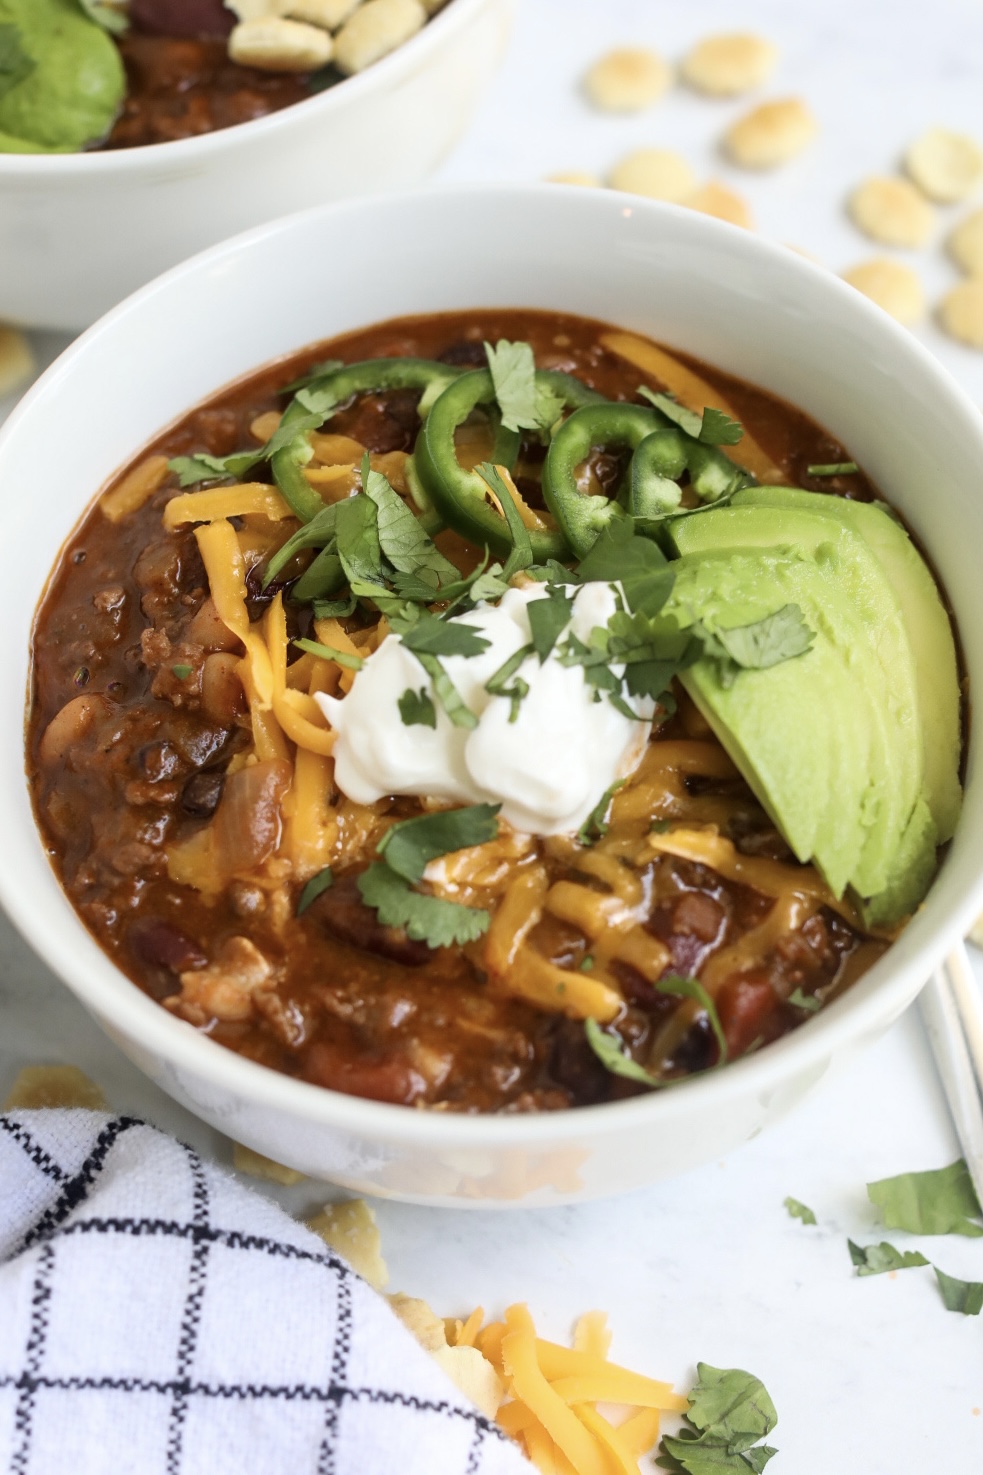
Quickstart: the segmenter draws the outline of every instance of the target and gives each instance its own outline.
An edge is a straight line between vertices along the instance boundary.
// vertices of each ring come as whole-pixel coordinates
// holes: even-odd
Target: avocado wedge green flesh
[[[0,87],[0,152],[73,152],[102,139],[111,128],[125,95],[126,77],[119,50],[101,26],[87,16],[76,0],[0,0],[0,23],[9,41],[16,37],[19,54],[26,58],[26,69],[10,87]]]
[[[680,554],[672,603],[678,618],[731,627],[796,602],[816,637],[809,653],[764,672],[742,671],[729,688],[722,687],[711,663],[701,662],[682,678],[801,860],[814,859],[837,895],[850,883],[863,899],[898,890],[897,861],[902,852],[910,869],[912,848],[935,860],[934,826],[919,809],[923,771],[914,664],[899,606],[882,567],[863,539],[846,526],[812,512],[770,507],[727,507],[678,523],[672,533]],[[713,568],[699,575],[695,564],[713,558]]]
[[[882,566],[897,596],[914,661],[920,721],[922,725],[925,793],[941,843],[952,837],[960,811],[963,796],[959,779],[960,731],[960,698],[955,646],[950,622],[931,573],[903,526],[879,504],[855,502],[838,496],[784,487],[761,486],[742,490],[732,499],[733,506],[765,506],[813,511],[847,525],[864,538]]]

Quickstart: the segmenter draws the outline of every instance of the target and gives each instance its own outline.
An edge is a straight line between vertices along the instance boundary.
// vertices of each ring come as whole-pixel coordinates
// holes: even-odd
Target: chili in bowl
[[[196,386],[159,383],[159,417],[109,434],[145,447],[114,476],[98,433],[81,435],[103,494],[66,545],[37,618],[29,762],[40,829],[70,901],[42,946],[128,1049],[186,1104],[274,1157],[366,1189],[442,1201],[556,1201],[643,1183],[734,1144],[772,1118],[842,1051],[898,1013],[973,897],[964,825],[931,880],[959,814],[959,692],[949,617],[917,544],[874,496],[885,491],[934,561],[961,632],[970,599],[957,547],[934,543],[919,506],[920,468],[900,465],[831,377],[785,386],[795,338],[782,313],[761,303],[757,363],[736,378],[746,340],[730,272],[781,280],[786,298],[818,304],[878,362],[894,332],[797,260],[666,209],[624,213],[564,194],[478,192],[502,220],[528,223],[530,259],[504,273],[490,260],[455,266],[444,284],[371,291],[352,252],[346,307],[316,311],[307,349],[296,349],[303,314],[284,285],[235,351],[273,364],[224,390],[227,317],[205,308],[218,350]],[[224,266],[242,293],[277,260],[315,260],[325,235],[356,218],[370,232],[394,206],[378,203],[308,217],[224,248]],[[114,350],[128,333],[204,306],[208,268],[191,264],[103,325],[102,395],[124,392]],[[935,367],[908,351],[917,393],[947,407],[954,506],[972,423]],[[451,191],[401,205],[411,264],[435,212],[453,245],[466,197]],[[571,280],[542,285],[556,239],[576,239],[579,317],[566,308]],[[25,420],[46,413],[43,385],[8,432],[0,463],[12,473]],[[5,894],[22,921],[37,899],[4,868]],[[625,271],[623,312],[595,263],[605,254]],[[691,267],[694,251],[714,260],[719,281],[708,289]],[[710,291],[712,333],[692,297]],[[663,290],[640,311],[650,269]],[[805,405],[810,418],[774,396],[779,386]]]

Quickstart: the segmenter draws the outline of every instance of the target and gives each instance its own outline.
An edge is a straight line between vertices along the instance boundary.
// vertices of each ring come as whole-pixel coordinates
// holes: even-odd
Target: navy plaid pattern
[[[531,1467],[497,1427],[464,1399],[393,1315],[387,1304],[312,1233],[188,1148],[134,1118],[73,1111],[22,1112],[0,1118],[0,1471],[20,1475],[263,1475],[527,1475]]]

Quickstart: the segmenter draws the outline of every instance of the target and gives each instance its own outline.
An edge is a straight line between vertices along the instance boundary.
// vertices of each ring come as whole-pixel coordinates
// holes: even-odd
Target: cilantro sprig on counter
[[[749,1470],[759,1474],[778,1450],[761,1442],[777,1425],[777,1411],[761,1380],[742,1369],[720,1369],[700,1361],[697,1365],[698,1381],[688,1395],[690,1405],[678,1436],[665,1435],[660,1443],[656,1465],[679,1475],[746,1475]]]
[[[375,911],[382,925],[403,928],[410,939],[424,942],[432,949],[476,941],[488,928],[490,917],[487,910],[445,900],[414,889],[423,878],[427,866],[432,860],[493,839],[498,831],[497,816],[500,806],[481,804],[428,814],[394,824],[387,831],[376,850],[380,858],[359,876],[357,884],[362,900]]]

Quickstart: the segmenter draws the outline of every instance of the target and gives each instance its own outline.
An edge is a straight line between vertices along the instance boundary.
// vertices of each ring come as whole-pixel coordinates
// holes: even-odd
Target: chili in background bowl
[[[9,567],[4,657],[11,690],[25,690],[32,614],[61,545],[101,485],[166,423],[242,373],[312,342],[388,317],[472,307],[538,307],[593,316],[665,342],[789,399],[841,440],[905,517],[934,563],[953,609],[971,685],[983,676],[983,600],[976,568],[983,518],[975,493],[983,447],[978,412],[916,343],[848,287],[786,250],[681,209],[555,188],[434,191],[327,208],[265,227],[180,267],[116,310],[67,352],[29,395],[0,438],[5,544],[19,551]],[[220,1130],[294,1167],[353,1189],[439,1204],[553,1204],[637,1187],[728,1151],[783,1115],[830,1067],[891,1024],[980,907],[983,835],[970,819],[980,811],[977,741],[971,733],[964,814],[947,859],[924,905],[881,963],[818,1016],[756,1055],[650,1096],[534,1116],[463,1117],[345,1097],[277,1074],[231,1054],[165,1013],[116,970],[67,903],[39,842],[24,776],[22,712],[13,702],[2,728],[8,824],[0,865],[0,894],[19,927],[127,1054],[164,1089]]]
[[[311,205],[415,184],[434,170],[461,136],[504,55],[515,0],[452,0],[407,42],[365,70],[305,100],[244,123],[169,142],[72,154],[0,154],[0,321],[36,328],[81,330],[138,287],[185,258],[234,233]]]

